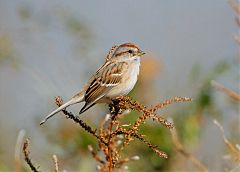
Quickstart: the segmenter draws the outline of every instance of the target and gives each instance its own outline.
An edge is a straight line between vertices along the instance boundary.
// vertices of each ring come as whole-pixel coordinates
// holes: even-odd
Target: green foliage
[[[11,172],[12,171],[7,165],[0,163],[0,172]]]
[[[74,142],[76,143],[76,148],[80,150],[86,150],[88,153],[88,145],[92,145],[93,147],[97,147],[96,139],[92,137],[93,136],[88,133],[82,130],[77,134],[77,135]]]

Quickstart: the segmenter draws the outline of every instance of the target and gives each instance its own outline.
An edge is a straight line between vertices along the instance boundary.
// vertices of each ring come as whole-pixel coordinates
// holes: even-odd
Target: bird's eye
[[[131,55],[133,52],[132,50],[128,50],[128,51]]]

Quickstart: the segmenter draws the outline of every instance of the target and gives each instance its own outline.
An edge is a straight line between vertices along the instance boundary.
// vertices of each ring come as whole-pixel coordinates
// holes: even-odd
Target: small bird
[[[114,98],[128,94],[133,88],[137,81],[140,68],[140,57],[145,54],[138,46],[132,43],[125,43],[118,46],[113,46],[110,50],[106,58],[105,62],[96,72],[90,79],[86,86],[79,93],[72,97],[69,101],[62,105],[58,108],[45,117],[45,119],[39,124],[41,125],[47,121],[50,118],[67,107],[76,103],[85,102],[85,104],[82,108],[79,113],[80,114],[84,112],[93,106],[98,103],[105,103],[110,104]]]

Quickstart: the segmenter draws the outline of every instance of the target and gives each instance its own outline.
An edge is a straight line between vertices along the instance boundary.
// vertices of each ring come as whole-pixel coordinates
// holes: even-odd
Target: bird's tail
[[[40,125],[44,124],[47,120],[53,116],[67,107],[74,104],[79,103],[83,101],[83,95],[80,96],[80,93],[77,97],[77,95],[75,96],[67,102],[66,103],[62,105],[58,108],[45,117],[44,120],[41,121]]]

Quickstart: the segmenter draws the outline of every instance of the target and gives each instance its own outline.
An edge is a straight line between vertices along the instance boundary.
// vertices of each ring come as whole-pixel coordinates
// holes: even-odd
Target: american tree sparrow
[[[138,46],[132,43],[127,43],[117,46],[113,46],[110,50],[106,58],[105,62],[90,79],[87,85],[83,89],[82,91],[74,96],[67,102],[61,106],[45,117],[45,118],[40,124],[44,123],[50,118],[62,110],[71,105],[82,102],[85,102],[85,104],[82,108],[79,113],[80,114],[84,112],[93,106],[98,103],[111,103],[114,98],[128,94],[133,88],[136,83],[138,77],[140,65],[140,56],[146,54],[140,50]]]

